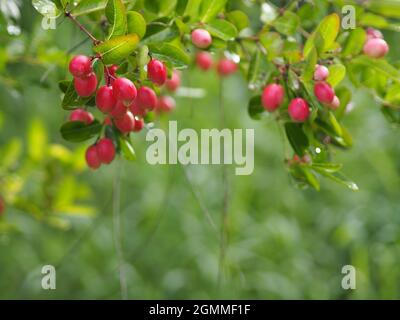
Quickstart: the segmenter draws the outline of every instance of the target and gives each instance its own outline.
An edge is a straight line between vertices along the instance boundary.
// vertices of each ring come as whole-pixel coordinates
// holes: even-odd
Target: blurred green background
[[[248,91],[244,80],[238,74],[225,81],[223,94],[229,128],[255,128],[255,170],[251,176],[234,176],[234,166],[228,168],[230,202],[229,211],[229,240],[223,281],[218,288],[219,236],[207,221],[201,206],[206,206],[215,222],[220,226],[223,201],[222,166],[190,166],[184,169],[180,165],[150,166],[145,161],[146,147],[145,132],[135,135],[133,141],[138,158],[134,163],[123,161],[121,204],[123,245],[129,299],[182,299],[186,298],[269,299],[400,298],[400,226],[399,131],[388,124],[370,96],[361,89],[356,90],[353,109],[344,122],[354,135],[355,147],[348,152],[337,151],[336,160],[345,164],[344,170],[361,188],[356,193],[329,181],[323,180],[321,192],[296,189],[289,177],[284,164],[285,152],[289,147],[272,119],[260,122],[252,121],[247,114]],[[95,172],[86,171],[83,155],[86,144],[74,145],[63,142],[58,129],[69,114],[60,107],[60,93],[56,82],[66,77],[67,54],[90,53],[89,42],[73,50],[84,39],[77,29],[64,21],[54,30],[42,30],[40,17],[31,6],[30,1],[20,1],[20,18],[2,16],[0,38],[0,190],[7,203],[6,213],[0,220],[0,299],[120,299],[118,263],[113,240],[112,197],[116,163]],[[191,68],[183,73],[183,85],[206,90],[206,96],[201,99],[177,97],[177,110],[160,121],[159,126],[166,127],[169,119],[178,121],[179,128],[213,128],[219,125],[218,80],[214,73],[203,73]],[[47,264],[55,265],[57,273],[57,290],[41,289],[41,267]],[[357,269],[357,289],[346,291],[341,288],[342,266],[352,264]],[[391,45],[390,59],[395,62],[400,53],[398,34],[386,32],[385,36]]]

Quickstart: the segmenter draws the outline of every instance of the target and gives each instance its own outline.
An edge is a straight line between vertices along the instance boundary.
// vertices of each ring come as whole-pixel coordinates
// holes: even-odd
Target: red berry
[[[270,84],[264,88],[262,95],[262,103],[265,109],[270,112],[274,111],[279,108],[279,107],[282,103],[284,99],[284,90],[282,86],[278,84]]]
[[[321,103],[325,103],[327,104],[331,103],[335,95],[333,88],[327,83],[325,82],[316,82],[314,86],[314,93],[316,97]]]
[[[171,78],[172,79],[167,79],[165,84],[167,89],[171,92],[175,92],[180,85],[181,79],[179,71],[175,70],[174,71]]]
[[[336,96],[335,96],[330,104],[328,104],[328,107],[334,110],[338,108],[340,105],[340,101],[338,97]]]
[[[98,90],[96,94],[96,104],[98,108],[101,112],[106,113],[110,112],[114,107],[117,101],[114,95],[113,91],[113,87],[109,86],[103,86],[98,89]]]
[[[129,107],[129,109],[135,117],[136,116],[144,116],[146,115],[146,111],[145,109],[140,107],[137,102],[137,98],[136,100],[132,102],[132,103]]]
[[[110,117],[107,116],[107,118],[106,116],[103,122],[104,124],[105,125],[111,126],[112,125],[112,121]]]
[[[117,102],[114,107],[110,112],[109,114],[113,117],[116,118],[123,116],[126,112],[127,110],[127,106],[121,101],[117,101]]]
[[[300,98],[294,98],[290,103],[288,109],[289,114],[292,120],[298,122],[303,122],[309,118],[310,112],[309,107],[307,103],[304,99]]]
[[[135,126],[135,119],[132,113],[128,111],[122,116],[114,120],[115,126],[123,133],[128,133],[134,130]]]
[[[141,118],[139,118],[135,117],[135,123],[133,131],[136,132],[138,132],[142,130],[144,126],[144,120]]]
[[[88,124],[92,123],[94,120],[94,118],[92,114],[83,109],[75,109],[77,110],[73,110],[70,115],[69,118],[70,121],[79,121]]]
[[[378,38],[383,39],[383,34],[378,30],[372,28],[368,28],[367,31],[367,35],[368,39]]]
[[[191,36],[192,42],[196,47],[204,49],[210,46],[212,42],[212,38],[210,34],[207,30],[201,29],[196,29],[192,31]]]
[[[135,104],[143,110],[148,109],[152,110],[153,109],[154,109],[157,103],[157,97],[154,91],[150,88],[146,86],[142,86],[142,87],[138,89],[138,92],[137,97],[134,102]]]
[[[317,65],[315,69],[314,76],[314,80],[319,81],[325,81],[329,76],[329,69],[326,67],[321,65]]]
[[[92,71],[92,60],[88,57],[83,55],[79,55],[72,58],[69,64],[69,70],[72,75],[79,78],[85,77],[91,73]]]
[[[161,96],[160,98],[159,96],[158,103],[156,109],[156,111],[161,112],[168,112],[173,110],[176,106],[175,99],[170,96]]]
[[[101,161],[99,157],[96,145],[91,145],[86,151],[85,157],[86,159],[87,165],[92,169],[96,169],[100,167],[101,163]]]
[[[0,216],[4,214],[5,212],[5,202],[2,196],[0,196]]]
[[[132,81],[126,78],[118,78],[114,81],[113,86],[114,96],[117,100],[121,101],[126,105],[128,105],[136,98],[137,92],[136,88]]]
[[[108,164],[112,162],[114,160],[116,151],[112,140],[108,138],[103,138],[98,141],[97,146],[97,153],[99,158],[102,163]]]
[[[87,77],[83,78],[74,77],[74,86],[77,93],[80,97],[89,97],[96,91],[97,85],[97,78],[95,74],[96,73],[90,73]]]
[[[147,68],[148,78],[154,83],[159,86],[163,85],[165,82],[167,78],[167,70],[165,66],[161,61],[154,59],[153,59],[148,63]]]
[[[226,58],[223,58],[218,62],[217,67],[218,74],[221,76],[228,76],[235,72],[237,69],[237,64],[231,60]]]
[[[373,58],[381,58],[385,56],[388,52],[389,51],[389,47],[385,40],[378,38],[373,38],[368,40],[364,46],[363,50],[366,55]]]
[[[203,70],[206,71],[210,69],[212,67],[213,63],[212,55],[209,52],[203,51],[196,53],[196,62],[198,67]]]

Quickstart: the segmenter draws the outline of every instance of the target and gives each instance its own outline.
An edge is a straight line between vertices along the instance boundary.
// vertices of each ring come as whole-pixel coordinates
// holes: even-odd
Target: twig
[[[77,25],[81,31],[82,31],[93,41],[94,45],[96,45],[100,43],[101,41],[97,39],[81,24],[69,11],[65,12],[65,16],[67,17]]]

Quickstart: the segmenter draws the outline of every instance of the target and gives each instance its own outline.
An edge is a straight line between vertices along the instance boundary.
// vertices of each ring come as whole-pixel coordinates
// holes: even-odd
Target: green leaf
[[[237,31],[236,27],[231,23],[225,20],[214,20],[209,23],[205,25],[205,29],[209,31],[211,35],[212,35],[225,41],[231,40],[235,38],[236,37],[238,32]]]
[[[107,2],[107,0],[81,0],[76,7],[71,10],[71,13],[75,16],[84,15],[97,11],[105,9]]]
[[[179,36],[180,34],[179,30],[176,25],[174,25],[170,27],[164,28],[166,27],[161,27],[161,28],[158,26],[148,25],[145,36],[144,37],[141,42],[141,44],[161,43],[163,42],[170,41]]]
[[[381,0],[377,1],[371,1],[366,3],[368,9],[374,12],[388,17],[399,18],[400,18],[400,2],[397,0]]]
[[[74,81],[68,81],[68,86],[65,92],[65,93],[64,97],[62,101],[62,105],[63,109],[68,110],[72,110],[77,108],[75,107],[79,107],[86,104],[91,98],[82,98],[77,95],[73,82]],[[64,90],[67,84],[65,81],[62,85],[62,86]]]
[[[49,16],[53,17],[54,15],[57,16],[60,14],[60,10],[59,10],[54,2],[49,0],[32,0],[32,4],[35,9],[42,15],[45,16]]]
[[[121,150],[123,155],[125,159],[131,161],[135,161],[136,159],[136,155],[133,147],[130,140],[126,137],[124,136],[120,136],[119,141]]]
[[[37,161],[41,161],[46,154],[45,152],[48,142],[48,137],[46,128],[43,122],[39,117],[35,117],[30,123],[28,131],[28,154],[31,159]]]
[[[73,142],[82,142],[92,138],[100,133],[102,126],[96,119],[94,122],[88,125],[82,122],[77,121],[67,122],[63,124],[60,130],[62,136],[66,141]]]
[[[362,50],[367,37],[365,30],[362,28],[357,28],[353,30],[351,30],[349,35],[345,44],[342,53],[343,56],[353,56],[359,54]]]
[[[300,24],[300,20],[298,16],[294,13],[290,11],[285,11],[285,13],[274,21],[273,25],[276,29],[278,31],[283,34],[288,35],[293,35],[296,31]]]
[[[239,10],[235,10],[226,14],[226,18],[233,24],[234,24],[237,30],[240,31],[248,27],[249,25],[249,19],[247,15],[243,12]]]
[[[312,167],[313,170],[326,177],[334,181],[347,187],[351,190],[354,191],[358,191],[359,189],[356,183],[347,179],[344,175],[339,172],[335,173],[331,173],[326,171],[326,170],[314,167]]]
[[[344,65],[340,64],[334,64],[329,67],[329,76],[327,80],[327,81],[333,88],[337,86],[344,78],[346,74],[346,69]]]
[[[139,38],[137,34],[129,34],[122,36],[116,37],[101,43],[93,48],[94,52],[101,54],[103,59],[104,63],[108,64],[112,64],[120,62],[123,59],[129,56],[136,48],[139,41]]]
[[[248,105],[248,113],[250,117],[254,120],[259,120],[261,119],[261,115],[265,112],[265,110],[261,102],[261,97],[262,96],[258,95],[251,98]]]
[[[146,32],[146,22],[144,18],[139,12],[133,11],[128,11],[127,16],[127,27],[128,33],[135,33],[140,37],[138,38],[143,38]]]
[[[285,129],[287,137],[293,149],[297,155],[302,156],[304,155],[305,151],[308,147],[309,146],[309,142],[307,137],[304,133],[302,127],[302,125],[297,123],[288,122],[286,123],[285,124]]]
[[[255,50],[255,51],[250,62],[247,78],[249,85],[250,85],[256,82],[257,79],[259,74],[261,58],[261,51],[259,50]]]
[[[227,0],[203,0],[201,1],[200,14],[200,18],[201,22],[208,22],[215,18],[216,17],[218,13],[224,12],[224,8],[227,2]]]
[[[322,170],[328,173],[333,173],[341,170],[343,166],[342,164],[334,163],[312,163],[310,166],[311,168],[319,170]]]
[[[190,17],[191,22],[192,21],[198,18],[201,2],[202,1],[196,0],[188,0],[187,3],[183,16],[188,17],[186,16]]]
[[[308,167],[300,166],[300,168],[304,176],[307,183],[315,189],[315,190],[320,191],[320,183],[318,179]]]
[[[272,61],[273,59],[281,54],[284,46],[284,43],[279,33],[273,32],[268,32],[260,35],[260,41],[264,48],[266,49],[267,53],[267,57],[269,61]]]
[[[385,60],[381,59],[376,59],[370,58],[364,55],[353,59],[352,62],[353,65],[360,65],[364,67],[369,68],[376,71],[381,74],[397,82],[400,82],[400,71],[391,65]]]
[[[312,49],[315,45],[316,35],[318,32],[322,38],[324,43],[322,52],[329,50],[333,45],[336,39],[339,32],[340,26],[340,17],[335,13],[324,18],[317,28],[315,32],[309,37],[304,47],[304,56],[306,57],[310,54]]]
[[[66,92],[71,83],[71,81],[67,80],[62,80],[58,82],[59,88],[63,93],[67,93]]]
[[[188,54],[180,48],[172,44],[169,43],[165,43],[161,45],[150,45],[149,48],[153,56],[158,59],[169,62],[176,68],[181,68],[187,66],[190,62],[190,58]]]
[[[105,10],[105,14],[109,23],[110,23],[110,27],[108,39],[110,39],[118,36],[125,35],[127,28],[127,19],[125,6],[122,0],[108,0]]]
[[[306,63],[302,77],[302,78],[304,82],[308,82],[312,80],[314,76],[315,68],[318,59],[317,50],[314,48],[313,48],[310,55],[307,57],[306,62]]]

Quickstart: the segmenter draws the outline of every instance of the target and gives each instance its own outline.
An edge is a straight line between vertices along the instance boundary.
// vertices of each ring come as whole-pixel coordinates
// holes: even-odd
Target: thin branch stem
[[[99,44],[101,41],[96,38],[80,23],[69,11],[65,12],[65,16],[67,17],[77,25],[81,31],[82,31],[92,40],[95,45]]]
[[[115,247],[117,255],[118,262],[119,268],[119,275],[121,296],[123,300],[127,300],[128,298],[126,274],[125,275],[124,261],[121,232],[120,209],[120,202],[121,180],[121,170],[122,160],[117,158],[116,167],[116,172],[114,180],[113,193],[113,215],[114,237]]]

